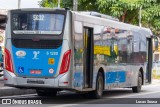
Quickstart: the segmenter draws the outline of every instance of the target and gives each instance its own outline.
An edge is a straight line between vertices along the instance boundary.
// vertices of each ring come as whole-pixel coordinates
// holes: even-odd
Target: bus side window
[[[119,62],[122,63],[126,63],[127,61],[127,39],[125,38],[119,38],[118,47],[119,52],[118,50],[119,54]]]
[[[117,39],[113,38],[111,40],[111,57],[113,61],[113,63],[118,63],[118,58],[117,60],[118,52],[118,46]]]
[[[132,35],[128,35],[127,38],[127,63],[132,63],[132,59],[133,45],[133,39]]]

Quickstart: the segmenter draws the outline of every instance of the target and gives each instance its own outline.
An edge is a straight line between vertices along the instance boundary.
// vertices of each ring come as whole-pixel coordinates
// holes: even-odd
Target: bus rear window
[[[38,13],[32,14],[34,13],[16,13],[18,14],[13,14],[12,20],[13,24],[12,29],[14,34],[58,34],[56,35],[61,34],[61,33],[63,29],[64,19],[64,15],[60,14],[52,14]]]

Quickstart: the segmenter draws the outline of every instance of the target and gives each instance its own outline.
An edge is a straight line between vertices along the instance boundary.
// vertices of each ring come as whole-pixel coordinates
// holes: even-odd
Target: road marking
[[[56,105],[56,106],[57,107],[65,107],[72,106],[76,106],[80,104],[63,104],[61,105]],[[50,107],[55,107],[55,106],[49,106]]]
[[[100,99],[101,101],[106,100],[104,101],[114,100],[109,98],[125,98],[133,96],[145,95],[149,94],[160,93],[160,91],[155,91],[157,92],[151,92],[147,93],[149,92],[145,93],[139,93],[132,95],[134,94],[130,95],[117,96],[113,97],[103,97],[103,99]],[[80,104],[81,103],[78,104],[67,104],[55,106],[58,107],[63,107],[76,106]],[[91,101],[86,101],[82,102],[82,104],[87,104],[87,103],[91,104],[95,102],[96,101],[98,100],[93,100]],[[51,107],[56,107],[54,106],[48,106]],[[110,99],[105,99],[108,98]]]
[[[152,92],[142,93],[137,93],[130,95],[117,96],[111,97],[103,97],[106,98],[124,98],[134,96],[145,95],[149,94],[160,93],[160,91],[156,91]]]
[[[160,91],[155,91],[157,92],[144,93],[137,94],[131,95],[125,95],[121,96],[117,97],[119,96],[111,97],[102,97],[104,98],[99,100],[101,101],[105,101],[114,100],[111,98],[126,98],[131,96],[135,96],[144,95],[156,93],[160,93]],[[91,101],[82,102],[86,104],[89,103],[90,104],[94,103],[96,103],[94,102],[98,100],[95,100]],[[109,99],[106,99],[107,98]]]
[[[1,98],[16,98],[19,97],[17,98],[22,97],[29,97],[27,96],[32,97],[36,97],[34,96],[38,94],[27,94],[25,95],[18,95],[8,96],[4,96],[0,97]]]

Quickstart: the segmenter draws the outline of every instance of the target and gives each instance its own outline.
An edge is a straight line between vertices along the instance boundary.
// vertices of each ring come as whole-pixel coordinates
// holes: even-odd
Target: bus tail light
[[[14,72],[13,69],[12,61],[10,52],[8,52],[10,51],[5,48],[5,59],[4,60],[5,64],[5,68],[7,71]]]
[[[69,50],[64,53],[61,65],[59,74],[62,74],[68,71],[70,63],[71,51],[72,50]]]

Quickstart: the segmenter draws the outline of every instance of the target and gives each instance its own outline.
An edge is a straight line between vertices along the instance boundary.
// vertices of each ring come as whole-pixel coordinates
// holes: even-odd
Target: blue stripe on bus
[[[14,72],[20,76],[24,76],[37,77],[41,77],[54,76],[58,72],[57,70],[61,53],[61,48],[63,47],[60,47],[56,49],[31,49],[21,48],[17,48],[13,46],[12,46],[14,66],[16,71]],[[18,51],[24,52],[27,54],[24,56],[16,55],[16,54]],[[52,61],[53,64],[49,63],[49,59],[53,59],[54,60],[54,64]],[[38,52],[38,54],[37,55],[34,53]],[[39,70],[41,72],[36,72]],[[49,69],[53,69],[49,71]],[[41,74],[38,74],[39,73]]]
[[[105,83],[122,83],[126,81],[126,72],[124,71],[110,71],[105,73],[106,79]],[[74,87],[81,87],[83,83],[83,75],[81,71],[76,71],[74,74]]]
[[[122,83],[126,81],[126,72],[124,71],[108,71],[110,72],[106,72],[105,76],[106,74],[106,79],[105,83]]]

